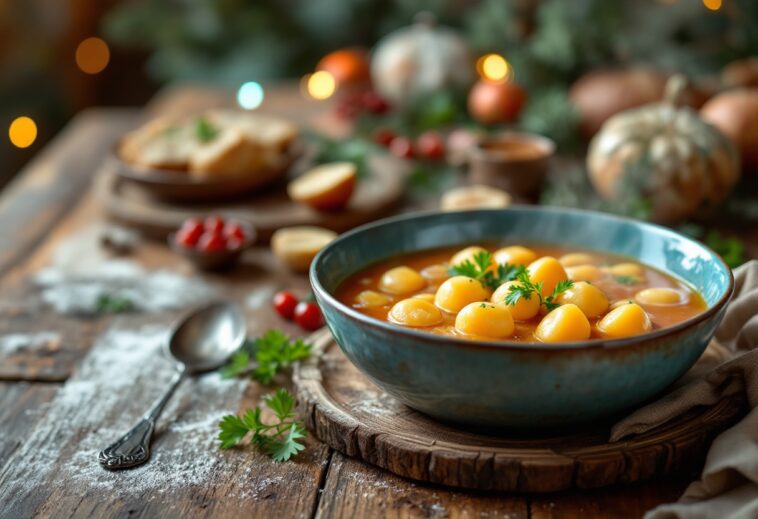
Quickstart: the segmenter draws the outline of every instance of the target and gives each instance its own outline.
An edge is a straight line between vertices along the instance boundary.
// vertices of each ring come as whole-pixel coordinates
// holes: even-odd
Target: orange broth
[[[665,287],[676,289],[682,293],[687,301],[677,305],[641,305],[649,316],[654,330],[675,325],[705,311],[707,305],[699,294],[686,284],[667,274],[632,259],[616,255],[585,250],[564,248],[551,246],[527,245],[538,257],[549,256],[557,258],[569,253],[586,253],[593,257],[592,264],[602,269],[618,263],[634,263],[643,268],[643,280],[634,284],[624,284],[609,272],[591,283],[604,292],[611,304],[623,300],[633,300],[636,293],[646,288]],[[364,307],[356,303],[359,293],[368,290],[381,292],[379,282],[382,274],[394,267],[407,266],[424,275],[424,269],[441,265],[448,269],[451,257],[464,247],[453,247],[423,251],[396,257],[379,262],[361,270],[344,281],[336,292],[337,299],[364,314],[389,323],[388,314],[394,304],[418,294],[433,294],[446,278],[430,279],[426,276],[426,287],[411,294],[396,295],[386,294],[391,300],[388,304],[376,307]],[[536,327],[547,312],[543,307],[536,317],[525,321],[515,321],[514,335],[504,340],[522,342],[541,342],[533,335]],[[435,326],[414,328],[432,333],[471,339],[481,338],[460,333],[454,326],[456,314],[443,311],[443,322]],[[589,319],[592,339],[603,338],[596,325],[602,316]],[[502,246],[484,246],[491,252]]]

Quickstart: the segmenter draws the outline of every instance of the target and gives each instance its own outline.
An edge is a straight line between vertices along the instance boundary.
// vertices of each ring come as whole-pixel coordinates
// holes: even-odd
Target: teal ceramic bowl
[[[642,222],[593,212],[524,206],[505,209],[413,214],[381,220],[346,233],[322,250],[311,265],[310,280],[329,327],[345,355],[375,384],[409,406],[440,420],[475,425],[516,428],[547,428],[594,421],[631,410],[660,393],[685,372],[702,353],[721,320],[734,286],[731,272],[718,255],[700,243],[665,228]],[[348,276],[377,261],[410,252],[448,246],[457,246],[496,241],[511,243],[542,243],[601,251],[628,256],[673,275],[695,288],[707,302],[707,311],[677,325],[632,338],[549,344],[467,341],[393,325],[362,314],[334,298],[335,290]]]

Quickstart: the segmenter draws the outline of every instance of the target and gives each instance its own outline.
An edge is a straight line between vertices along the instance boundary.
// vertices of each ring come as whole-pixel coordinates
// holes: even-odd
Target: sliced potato
[[[292,270],[298,272],[303,272],[307,271],[315,255],[325,246],[336,238],[337,234],[330,230],[313,226],[298,226],[280,229],[273,234],[271,240],[271,247],[275,255]]]
[[[441,198],[441,209],[445,211],[453,211],[469,209],[486,208],[500,208],[509,206],[511,202],[511,196],[505,191],[485,185],[472,185],[452,189],[443,194]]]
[[[346,206],[355,188],[357,171],[355,164],[348,162],[336,162],[319,165],[313,168],[291,182],[288,186],[288,195],[294,200],[308,205],[318,210],[339,210]]]

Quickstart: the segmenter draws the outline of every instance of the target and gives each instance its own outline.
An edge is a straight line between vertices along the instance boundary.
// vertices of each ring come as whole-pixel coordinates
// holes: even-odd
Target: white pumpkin
[[[686,85],[685,77],[678,75],[669,80],[664,101],[625,111],[610,118],[591,142],[587,158],[589,175],[595,189],[602,197],[612,200],[635,194],[629,191],[635,189],[651,203],[651,219],[663,223],[672,223],[694,215],[699,209],[715,206],[726,198],[740,175],[739,158],[734,144],[713,126],[702,120],[696,111],[680,105],[680,97]]]
[[[458,88],[462,90],[468,88],[475,78],[473,59],[464,40],[452,29],[436,25],[434,18],[427,15],[419,17],[414,25],[397,30],[384,37],[376,46],[371,61],[371,71],[373,84],[380,94],[396,105],[403,105],[422,95],[448,87]]]

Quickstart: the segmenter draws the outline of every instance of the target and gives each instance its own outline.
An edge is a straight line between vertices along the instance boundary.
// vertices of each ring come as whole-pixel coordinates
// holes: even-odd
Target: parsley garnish
[[[119,313],[128,312],[134,310],[134,305],[132,301],[126,297],[114,295],[102,294],[104,295],[99,296],[96,302],[96,311],[100,313]]]
[[[516,277],[519,283],[511,285],[505,299],[505,304],[513,306],[522,298],[529,299],[535,294],[540,299],[540,304],[545,306],[549,312],[561,305],[555,301],[559,295],[573,286],[573,281],[569,280],[563,280],[558,282],[551,294],[546,297],[542,295],[543,282],[534,283],[530,280],[527,270],[522,270]]]
[[[202,142],[208,142],[214,139],[218,135],[219,131],[216,127],[211,124],[208,120],[202,117],[198,117],[195,122],[195,132],[198,139]]]
[[[496,273],[490,270],[492,263],[492,254],[487,251],[483,251],[476,253],[473,257],[474,261],[468,260],[453,266],[447,272],[452,276],[459,275],[466,276],[480,281],[483,285],[494,290],[503,283],[515,279],[521,272],[525,272],[526,268],[522,265],[500,264],[497,266]]]
[[[234,355],[223,369],[221,373],[223,378],[230,378],[247,372],[251,370],[250,361],[253,357],[255,361],[255,366],[251,372],[252,379],[264,384],[269,384],[280,369],[289,367],[296,361],[306,359],[311,354],[311,345],[300,339],[292,340],[280,330],[272,329],[253,341],[248,341],[239,352]]]
[[[276,422],[269,424],[264,423],[260,417],[262,412],[259,406],[248,410],[240,416],[234,415],[225,415],[219,423],[220,430],[218,436],[221,448],[226,449],[236,446],[250,433],[252,433],[251,443],[255,445],[278,462],[287,461],[306,447],[297,440],[305,438],[307,434],[303,424],[297,417],[295,410],[295,397],[285,389],[281,388],[274,393],[263,397],[264,405],[271,410],[276,418]]]
[[[639,279],[638,278],[634,276],[622,275],[617,275],[613,278],[619,283],[625,285],[633,285],[638,283]]]

